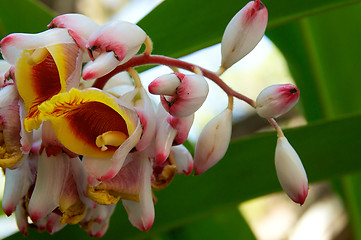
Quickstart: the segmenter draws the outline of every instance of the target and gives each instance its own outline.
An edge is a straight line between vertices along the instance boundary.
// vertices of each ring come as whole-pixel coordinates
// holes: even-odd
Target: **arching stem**
[[[132,58],[127,62],[117,67],[111,72],[104,76],[96,80],[92,87],[94,87],[102,89],[107,81],[113,76],[118,73],[126,70],[130,67],[134,67],[146,65],[163,65],[168,66],[172,68],[178,68],[186,70],[193,72],[199,69],[203,76],[211,80],[217,84],[225,93],[229,95],[237,98],[247,103],[254,108],[256,103],[251,99],[229,87],[216,73],[206,69],[190,63],[181,60],[159,55],[150,55],[142,54]]]

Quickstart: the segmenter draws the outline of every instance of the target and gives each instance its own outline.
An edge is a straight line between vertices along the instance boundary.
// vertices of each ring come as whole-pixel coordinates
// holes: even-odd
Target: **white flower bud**
[[[300,93],[297,87],[291,84],[280,84],[278,85],[273,85],[266,88],[261,91],[256,100],[256,111],[258,115],[264,118],[276,118],[284,114],[290,110],[298,101]]]
[[[181,73],[173,73],[168,75],[164,75],[156,79],[149,85],[149,89],[150,93],[155,94],[161,94],[160,98],[163,106],[165,110],[175,117],[179,118],[188,116],[192,114],[200,108],[205,100],[208,94],[209,89],[208,84],[204,77],[199,75],[194,74],[190,75],[186,75]],[[169,81],[169,83],[165,82]]]
[[[302,205],[307,197],[308,191],[308,183],[307,176],[301,161],[298,155],[285,137],[281,136],[282,137],[278,137],[275,155],[275,165],[278,178],[281,185],[283,189],[286,193],[293,201]]]
[[[268,19],[268,13],[266,7],[258,0],[250,2],[237,13],[231,20],[227,26],[224,33],[222,40],[221,48],[222,58],[222,67],[226,69],[230,67],[241,59],[251,51],[258,43],[262,38],[264,34],[266,27]]]
[[[177,89],[181,83],[181,81],[177,74],[169,74],[158,77],[149,84],[148,88],[150,93],[158,95],[168,95],[168,96],[177,94],[176,93]]]
[[[197,175],[201,174],[214,165],[224,156],[228,148],[231,136],[232,124],[232,111],[228,108],[211,120],[204,128],[197,142],[194,158],[194,162],[195,174]]]

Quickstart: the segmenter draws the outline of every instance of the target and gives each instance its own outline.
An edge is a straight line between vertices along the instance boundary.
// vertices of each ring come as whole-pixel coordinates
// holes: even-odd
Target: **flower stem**
[[[142,84],[139,76],[137,72],[133,67],[129,67],[127,70],[128,73],[130,74],[134,81],[135,88],[139,88],[142,87]]]
[[[278,124],[275,119],[271,118],[269,119],[267,119],[270,124],[274,127],[278,135],[278,137],[284,137],[283,131],[282,130]]]
[[[172,68],[178,68],[194,72],[196,68],[198,70],[201,72],[203,76],[211,80],[217,84],[223,91],[229,95],[237,98],[247,103],[254,108],[255,104],[254,100],[253,100],[238,92],[229,87],[216,73],[206,69],[190,63],[181,60],[159,55],[152,55],[142,54],[132,58],[127,62],[115,68],[113,71],[102,77],[97,79],[93,85],[93,87],[102,89],[107,81],[113,76],[118,73],[126,70],[130,67],[134,67],[146,65],[150,65],[155,64],[168,66]]]

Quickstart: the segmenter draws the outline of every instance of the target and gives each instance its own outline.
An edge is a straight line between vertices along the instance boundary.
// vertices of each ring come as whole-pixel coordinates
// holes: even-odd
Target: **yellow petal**
[[[77,89],[72,89],[67,93],[58,94],[49,100],[41,104],[39,108],[42,120],[50,120],[57,136],[60,142],[67,148],[77,154],[94,157],[110,157],[121,143],[133,133],[136,127],[136,123],[131,115],[135,112],[125,107],[120,106],[113,97],[101,91],[94,89],[88,89],[81,91]],[[98,136],[104,136],[109,132],[113,133],[106,137],[101,142]],[[120,136],[118,141],[114,141],[113,136]],[[110,144],[105,147],[103,143]]]
[[[45,48],[41,48],[33,50],[23,50],[17,62],[15,68],[16,83],[18,88],[19,93],[25,104],[25,108],[28,112],[28,116],[24,121],[24,126],[27,131],[30,131],[39,127],[41,123],[39,119],[38,105],[60,92],[65,92],[67,83],[76,69],[76,65],[79,54],[79,50],[76,44],[67,44],[61,44],[51,45]]]

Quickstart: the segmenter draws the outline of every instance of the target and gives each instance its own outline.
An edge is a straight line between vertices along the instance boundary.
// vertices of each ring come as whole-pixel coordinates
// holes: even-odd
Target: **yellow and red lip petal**
[[[23,98],[25,104],[25,108],[29,113],[24,122],[25,129],[28,131],[38,128],[41,123],[37,106],[60,92],[65,92],[66,90],[67,82],[76,81],[76,79],[71,79],[79,64],[78,59],[80,53],[78,47],[74,44],[65,43],[67,44],[57,44],[34,50],[24,50],[21,54],[16,64],[15,70],[16,82],[20,96]]]
[[[97,137],[111,131],[124,133],[128,137],[135,131],[135,123],[132,118],[128,116],[129,109],[120,107],[112,97],[103,92],[93,89],[89,89],[82,91],[74,89],[67,93],[62,93],[55,96],[50,100],[45,102],[39,106],[43,120],[50,120],[54,128],[59,141],[67,148],[77,154],[94,157],[110,157],[116,150],[118,146],[107,146],[107,148],[102,150],[96,143]]]

